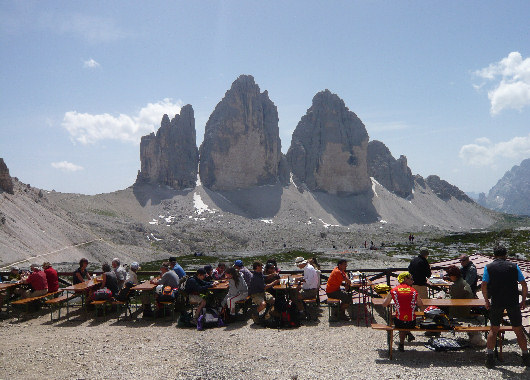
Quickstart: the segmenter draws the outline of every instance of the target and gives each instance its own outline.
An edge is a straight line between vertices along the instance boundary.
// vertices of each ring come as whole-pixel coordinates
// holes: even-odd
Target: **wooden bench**
[[[339,315],[340,301],[339,299],[327,298],[326,302],[328,306],[328,316],[329,322],[338,322],[339,320]]]
[[[243,310],[243,314],[246,314],[252,301],[250,300],[252,299],[251,296],[247,296],[245,299],[238,301],[237,300],[235,304],[236,314],[237,314],[238,309],[242,309]]]
[[[75,294],[68,294],[53,298],[46,300],[45,303],[50,309],[50,316],[52,323],[53,321],[53,312],[56,307],[58,310],[58,321],[60,318],[60,314],[63,303],[67,302],[72,299],[79,297],[81,295],[73,293]]]
[[[94,300],[91,304],[95,306],[96,310],[96,318],[99,310],[103,309],[103,317],[106,321],[106,310],[107,306],[116,306],[117,310],[117,320],[119,321],[120,317],[122,313],[122,309],[125,308],[125,318],[127,318],[127,311],[129,311],[129,316],[132,316],[132,311],[131,313],[129,302],[119,301],[113,298],[106,300]]]
[[[12,307],[13,306],[20,305],[25,305],[25,313],[29,313],[28,312],[29,305],[35,302],[38,302],[47,298],[53,296],[57,294],[62,293],[62,290],[59,290],[55,292],[50,292],[40,296],[24,298],[11,302]],[[18,320],[20,320],[21,313],[18,313],[17,318],[18,316]]]
[[[379,330],[387,331],[387,340],[389,351],[389,358],[392,359],[393,334],[395,331],[400,332],[400,331],[413,332],[439,332],[437,333],[446,332],[487,332],[490,330],[490,326],[455,326],[455,328],[451,330],[433,329],[423,329],[418,327],[409,329],[400,329],[393,326],[382,324],[371,324],[372,329]],[[496,347],[496,351],[499,348],[498,354],[499,360],[502,360],[502,349],[504,337],[504,333],[508,331],[513,331],[513,326],[500,326],[499,334],[497,338]]]

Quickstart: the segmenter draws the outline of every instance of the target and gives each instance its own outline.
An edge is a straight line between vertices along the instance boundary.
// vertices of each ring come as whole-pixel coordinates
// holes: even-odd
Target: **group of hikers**
[[[506,260],[508,252],[504,246],[499,245],[494,248],[494,260],[485,267],[480,288],[491,325],[486,342],[486,367],[491,368],[495,366],[494,348],[505,310],[516,335],[518,344],[522,351],[522,361],[525,366],[530,366],[530,356],[527,346],[527,340],[522,325],[522,310],[526,307],[527,285],[523,274],[517,264]],[[423,299],[428,298],[427,279],[432,275],[430,266],[427,260],[430,252],[428,248],[421,248],[419,255],[412,260],[407,271],[399,274],[398,279],[399,285],[391,289],[384,301],[383,306],[388,306],[393,300],[396,310],[393,321],[396,328],[411,329],[416,326],[416,309],[424,310]],[[451,282],[449,293],[451,298],[462,299],[477,298],[478,284],[478,276],[476,268],[467,255],[463,254],[459,258],[461,266],[452,265],[445,269],[446,273],[443,277]],[[449,317],[469,318],[471,308],[453,307],[449,309]],[[404,352],[404,344],[406,336],[410,342],[415,339],[411,333],[406,331],[399,331],[399,350]],[[470,333],[470,337],[481,339],[478,333]],[[521,288],[521,300],[519,293],[519,284]]]
[[[273,287],[281,283],[277,262],[272,258],[264,264],[259,261],[252,262],[252,269],[247,268],[240,259],[234,261],[233,265],[221,262],[215,267],[207,265],[196,270],[193,274],[188,276],[175,257],[170,257],[168,261],[162,263],[160,267],[160,276],[149,281],[156,286],[155,293],[157,310],[153,310],[150,297],[146,294],[141,294],[142,317],[151,317],[163,307],[160,301],[172,298],[184,294],[188,301],[196,306],[192,319],[192,323],[196,322],[205,307],[219,304],[225,311],[227,320],[235,315],[237,302],[249,298],[256,307],[252,317],[255,322],[259,323],[270,318],[279,316],[278,296],[282,297],[281,301],[290,300],[298,318],[307,318],[307,312],[304,300],[316,300],[319,295],[321,274],[320,267],[316,257],[308,259],[297,257],[294,261],[295,266],[303,271],[301,276],[293,277],[292,283],[280,294]],[[118,295],[138,284],[137,272],[140,265],[136,262],[131,263],[127,272],[122,266],[119,259],[114,259],[110,265],[106,263],[102,265],[101,288],[109,289],[113,296]],[[352,298],[348,290],[351,284],[346,271],[348,260],[342,259],[332,271],[326,285],[326,292],[329,298],[339,299],[341,303],[339,315],[340,320],[348,320],[353,316],[351,310]],[[74,272],[73,283],[79,283],[92,278],[87,270],[88,260],[82,259],[79,263],[79,268]],[[227,292],[222,299],[216,298],[218,293],[211,292],[219,282],[228,282]],[[97,291],[90,295],[89,300],[98,299]],[[349,310],[349,318],[345,312]]]
[[[275,259],[270,259],[264,264],[259,261],[253,262],[251,270],[245,267],[242,260],[238,259],[231,265],[221,262],[217,266],[207,265],[196,270],[192,275],[188,276],[175,257],[171,257],[160,265],[160,277],[149,279],[156,288],[157,310],[153,312],[150,297],[143,293],[141,298],[143,317],[151,317],[162,307],[161,302],[166,297],[187,296],[186,301],[196,305],[192,323],[196,323],[204,308],[214,303],[221,306],[227,320],[235,315],[237,302],[250,298],[256,306],[252,316],[254,322],[259,323],[269,318],[279,318],[278,298],[289,299],[296,316],[303,318],[307,315],[304,300],[318,300],[321,278],[320,265],[315,257],[308,259],[297,257],[294,261],[295,266],[303,271],[302,276],[294,276],[291,284],[280,293],[273,288],[280,283],[279,269]],[[530,357],[522,324],[522,309],[526,308],[527,284],[518,265],[506,260],[507,252],[505,247],[498,245],[493,250],[494,260],[485,267],[479,289],[477,268],[466,254],[459,256],[460,266],[452,265],[445,269],[445,275],[440,275],[451,282],[448,291],[451,298],[462,299],[477,298],[478,290],[482,292],[491,326],[486,343],[486,365],[489,369],[495,366],[494,347],[505,309],[522,352],[522,358],[524,366],[530,366]],[[418,255],[411,260],[407,271],[399,274],[398,279],[399,284],[390,290],[382,305],[395,304],[394,324],[396,328],[411,329],[416,325],[416,309],[424,310],[423,300],[429,297],[427,281],[432,275],[428,257],[431,251],[427,248],[420,248]],[[46,261],[41,267],[32,263],[29,273],[22,273],[18,267],[12,267],[7,280],[20,282],[28,285],[30,289],[17,288],[13,297],[34,297],[59,291],[58,272]],[[102,264],[101,288],[108,295],[115,298],[132,296],[131,288],[139,283],[137,273],[140,268],[139,262],[130,263],[128,271],[123,267],[119,259],[115,257],[110,264]],[[348,263],[346,259],[340,259],[327,280],[325,291],[328,298],[340,300],[339,319],[348,321],[352,316],[352,295],[348,291],[352,283],[346,271]],[[84,258],[79,261],[79,267],[73,274],[73,285],[97,278],[88,272],[88,260]],[[448,312],[450,317],[469,318],[470,307],[451,307]],[[212,290],[221,282],[228,282],[226,296],[221,293],[222,299],[212,296]],[[403,351],[406,337],[410,341],[416,339],[410,332],[399,331],[399,350]],[[476,339],[475,345],[484,345],[479,333],[469,333],[471,340]],[[98,290],[90,293],[89,302],[98,299]],[[0,307],[5,296],[0,294]],[[518,286],[521,285],[521,300]]]

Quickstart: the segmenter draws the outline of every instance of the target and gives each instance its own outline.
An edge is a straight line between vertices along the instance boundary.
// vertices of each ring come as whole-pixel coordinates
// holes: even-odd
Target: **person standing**
[[[403,272],[398,275],[399,285],[391,289],[381,306],[388,307],[392,301],[394,301],[396,313],[394,317],[394,324],[396,328],[407,329],[411,329],[415,327],[416,323],[416,317],[415,313],[416,305],[422,309],[424,308],[422,300],[415,288],[413,288],[413,281],[411,273],[407,272]],[[404,331],[399,331],[399,351],[404,351],[404,343],[405,337],[409,334],[412,336],[409,341],[414,339],[410,332]]]
[[[420,298],[424,299],[428,298],[427,284],[427,280],[431,275],[431,269],[427,259],[430,253],[429,249],[423,246],[420,250],[419,255],[412,259],[410,263],[408,268],[408,272],[412,275],[413,281],[412,287],[419,293]]]
[[[126,279],[127,275],[127,273],[123,266],[121,266],[121,261],[117,258],[113,258],[111,265],[112,263],[113,272],[115,273],[118,283],[118,289],[122,289]]]
[[[478,289],[477,284],[478,280],[478,276],[476,267],[472,261],[470,260],[468,255],[462,254],[459,258],[461,265],[460,269],[462,277],[470,286],[473,293],[475,296]]]
[[[507,251],[505,247],[499,245],[494,248],[494,261],[487,265],[484,270],[481,288],[485,302],[485,306],[489,311],[489,316],[491,325],[487,340],[486,360],[485,364],[487,368],[493,368],[495,365],[494,352],[495,343],[503,316],[504,310],[506,310],[511,324],[516,335],[518,344],[522,351],[522,359],[523,363],[526,367],[530,367],[530,355],[528,351],[527,344],[522,325],[522,315],[521,310],[526,307],[526,300],[528,288],[523,275],[517,264],[506,260]],[[522,289],[521,300],[519,303],[519,296],[518,283]]]

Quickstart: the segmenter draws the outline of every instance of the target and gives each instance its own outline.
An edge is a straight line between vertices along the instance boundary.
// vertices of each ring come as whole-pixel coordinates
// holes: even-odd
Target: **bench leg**
[[[388,339],[389,355],[389,359],[392,360],[393,344],[393,333],[392,331],[388,331],[387,333],[388,335]]]

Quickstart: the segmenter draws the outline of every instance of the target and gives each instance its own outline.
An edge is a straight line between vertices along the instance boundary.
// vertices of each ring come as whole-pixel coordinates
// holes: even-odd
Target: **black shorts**
[[[505,307],[499,306],[497,307],[491,306],[489,310],[489,317],[491,326],[500,326],[502,321],[503,315],[504,310],[506,309],[512,327],[518,327],[522,326],[522,315],[521,310],[519,304],[511,307]]]
[[[415,328],[416,324],[416,320],[415,319],[411,321],[404,321],[397,319],[399,318],[394,317],[394,322],[395,328],[408,329],[410,329]]]

